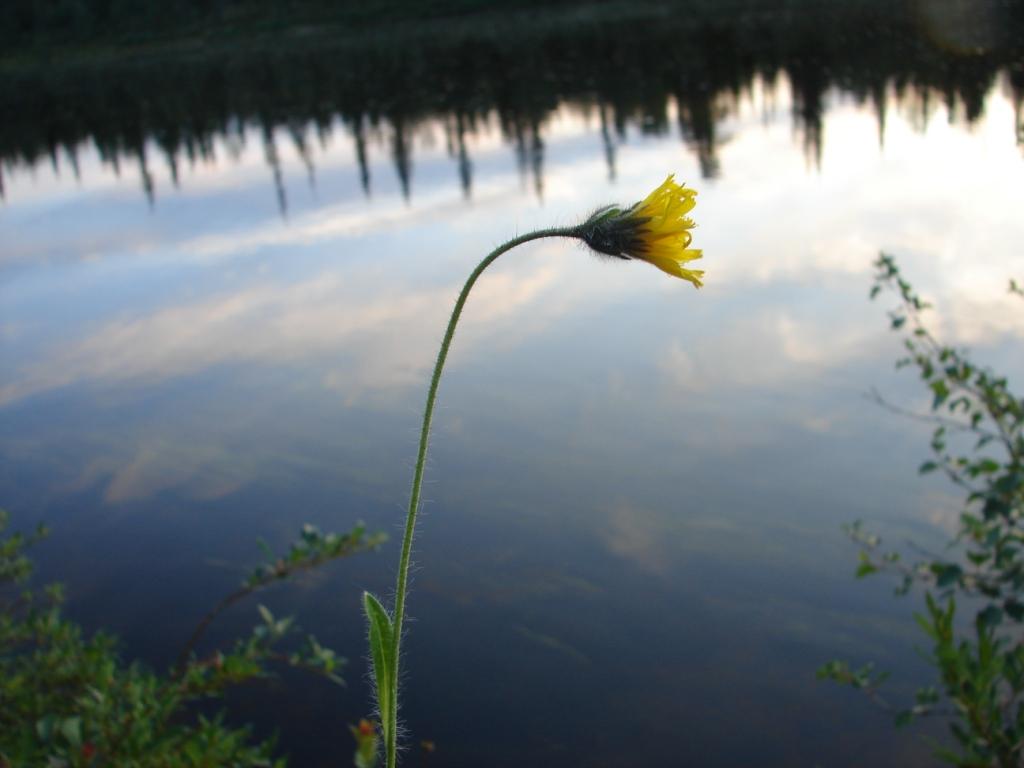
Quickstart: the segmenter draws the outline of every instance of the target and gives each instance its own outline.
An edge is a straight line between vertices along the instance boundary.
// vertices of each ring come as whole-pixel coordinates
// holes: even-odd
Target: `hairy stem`
[[[397,576],[393,625],[394,629],[392,655],[394,662],[394,673],[391,680],[390,721],[393,725],[386,735],[386,752],[387,768],[395,768],[397,743],[397,710],[400,651],[410,558],[419,504],[431,423],[437,393],[443,369],[455,331],[463,309],[472,288],[485,269],[504,253],[526,242],[549,237],[580,237],[579,227],[543,229],[522,235],[499,246],[484,258],[469,276],[456,301],[434,367],[426,401],[422,424],[417,458],[413,478]]]

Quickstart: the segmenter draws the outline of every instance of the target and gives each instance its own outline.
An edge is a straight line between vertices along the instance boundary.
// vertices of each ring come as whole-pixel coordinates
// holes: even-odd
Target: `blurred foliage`
[[[101,631],[89,636],[82,628],[62,615],[63,589],[57,584],[34,590],[30,584],[32,565],[25,549],[47,535],[44,528],[29,537],[7,531],[8,515],[0,510],[0,767],[45,766],[49,768],[97,766],[159,766],[163,768],[191,766],[280,767],[286,760],[274,756],[274,742],[257,738],[248,728],[228,725],[223,712],[209,718],[194,710],[194,703],[221,696],[229,687],[271,675],[271,664],[278,663],[309,670],[340,684],[344,660],[310,636],[287,651],[283,649],[296,630],[291,618],[277,618],[259,605],[260,622],[231,648],[199,657],[193,650],[209,622],[229,605],[274,582],[342,557],[376,548],[384,537],[367,534],[361,525],[346,534],[324,534],[309,525],[284,557],[272,557],[248,576],[241,587],[210,612],[192,636],[176,668],[163,675],[120,658],[114,637]]]
[[[363,718],[357,726],[349,726],[357,745],[353,761],[356,768],[376,768],[378,764],[379,751],[379,740],[377,732],[378,725]]]
[[[965,494],[957,535],[945,555],[931,555],[910,563],[897,551],[883,551],[881,537],[866,532],[856,523],[847,531],[861,547],[857,577],[883,571],[901,576],[897,592],[905,594],[917,585],[924,590],[925,610],[915,618],[932,645],[929,660],[938,674],[937,685],[919,690],[912,705],[899,711],[895,719],[900,726],[925,715],[948,718],[956,749],[939,749],[937,756],[953,765],[1015,767],[1024,764],[1024,516],[1024,401],[1011,391],[1006,378],[973,362],[968,353],[940,343],[925,324],[922,316],[929,307],[903,277],[893,257],[883,254],[878,261],[872,297],[893,289],[901,302],[889,315],[892,329],[905,333],[906,355],[898,365],[915,368],[931,396],[932,458],[920,466],[920,473],[941,473]],[[886,675],[876,674],[870,665],[854,670],[845,662],[833,661],[819,669],[819,675],[861,690],[887,706],[877,692]],[[1017,283],[1010,282],[1011,293],[1022,293]]]

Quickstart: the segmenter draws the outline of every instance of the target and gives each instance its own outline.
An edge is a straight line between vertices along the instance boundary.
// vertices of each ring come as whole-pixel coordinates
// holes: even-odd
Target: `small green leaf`
[[[1005,602],[1003,607],[1006,613],[1015,621],[1019,622],[1024,620],[1024,604],[1012,599],[1010,599]]]
[[[980,628],[993,628],[997,626],[1001,623],[1003,616],[1003,611],[996,606],[990,605],[984,610],[978,613],[976,620]]]
[[[898,712],[894,719],[895,726],[898,728],[904,728],[912,722],[914,715],[912,710],[907,709]]]
[[[981,565],[991,558],[987,552],[968,552],[966,555],[967,559],[975,566],[979,566]]]
[[[990,458],[985,458],[976,463],[976,469],[978,473],[987,474],[991,474],[999,470],[1000,464],[996,461]]]
[[[349,726],[357,745],[353,760],[356,768],[378,768],[379,741],[376,729],[370,721],[363,719],[358,726]]]
[[[377,598],[368,592],[364,592],[363,600],[364,608],[369,624],[369,636],[378,704],[382,730],[386,739],[396,725],[391,718],[393,686],[395,675],[395,666],[393,656],[393,625],[390,617]]]
[[[74,748],[80,747],[82,741],[81,730],[81,717],[76,716],[67,718],[61,721],[60,726],[60,730],[67,742]]]
[[[939,693],[934,687],[930,686],[918,690],[915,695],[915,700],[920,707],[927,707],[937,703],[940,699]]]
[[[44,742],[48,742],[52,737],[55,725],[55,717],[52,715],[47,715],[36,722],[35,727],[38,737]]]
[[[841,676],[842,672],[846,665],[838,660],[833,660],[818,667],[816,674],[817,679],[821,680],[826,679],[839,680]]]
[[[949,397],[950,391],[945,381],[940,379],[931,383],[930,387],[934,394],[932,406],[933,409],[937,409]]]
[[[855,573],[856,578],[862,578],[878,571],[877,566],[872,563],[867,553],[862,550],[859,554],[859,564]]]
[[[933,563],[930,568],[936,579],[936,586],[943,588],[950,586],[957,582],[961,577],[963,572],[960,566],[953,564]]]
[[[272,561],[274,559],[274,555],[273,551],[267,543],[266,541],[261,538],[257,539],[257,546],[263,553],[267,559]]]

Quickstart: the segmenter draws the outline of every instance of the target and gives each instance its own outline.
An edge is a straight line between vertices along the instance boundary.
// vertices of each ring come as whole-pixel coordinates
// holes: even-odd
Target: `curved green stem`
[[[522,235],[499,246],[484,258],[469,276],[454,306],[435,364],[427,396],[405,527],[397,576],[392,645],[393,674],[390,681],[392,689],[388,704],[391,709],[389,720],[392,726],[385,735],[387,768],[396,768],[397,730],[397,712],[400,647],[412,543],[420,501],[420,496],[431,423],[438,388],[442,372],[457,325],[470,291],[484,270],[504,253],[526,242],[548,237],[579,237],[579,227],[543,229]]]

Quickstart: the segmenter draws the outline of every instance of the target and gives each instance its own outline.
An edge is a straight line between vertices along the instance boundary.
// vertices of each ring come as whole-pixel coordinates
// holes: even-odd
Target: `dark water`
[[[865,699],[814,680],[814,669],[829,658],[872,659],[894,671],[893,700],[930,678],[915,651],[914,599],[894,600],[885,581],[854,582],[855,552],[838,527],[859,517],[891,539],[939,545],[955,519],[957,494],[914,471],[926,453],[926,426],[896,418],[863,398],[874,386],[908,408],[928,405],[912,378],[892,372],[900,342],[886,330],[884,306],[867,302],[872,260],[881,248],[896,254],[914,283],[937,305],[936,332],[1018,379],[1024,312],[1004,293],[1007,277],[1024,277],[1021,14],[1015,4],[861,3],[683,14],[673,7],[587,10],[449,23],[341,39],[316,33],[133,57],[11,66],[0,89],[3,202],[0,208],[0,501],[25,525],[45,518],[56,532],[39,552],[43,577],[67,580],[73,615],[121,634],[126,654],[168,665],[202,613],[258,559],[257,538],[282,547],[306,521],[341,530],[360,520],[393,536],[387,547],[268,594],[263,601],[350,657],[345,691],[298,676],[243,691],[231,703],[238,718],[277,728],[296,765],[345,765],[352,747],[346,726],[368,712],[360,590],[389,594],[425,385],[451,302],[471,266],[498,241],[533,228],[576,221],[601,203],[638,200],[671,171],[700,190],[695,244],[706,252],[707,287],[700,292],[645,265],[596,261],[571,244],[548,240],[510,253],[485,276],[470,301],[441,390],[413,583],[405,701],[410,766],[930,765],[930,729],[899,731]],[[209,639],[225,641],[255,620],[255,604],[231,612]],[[424,738],[438,745],[429,757],[414,748]]]

